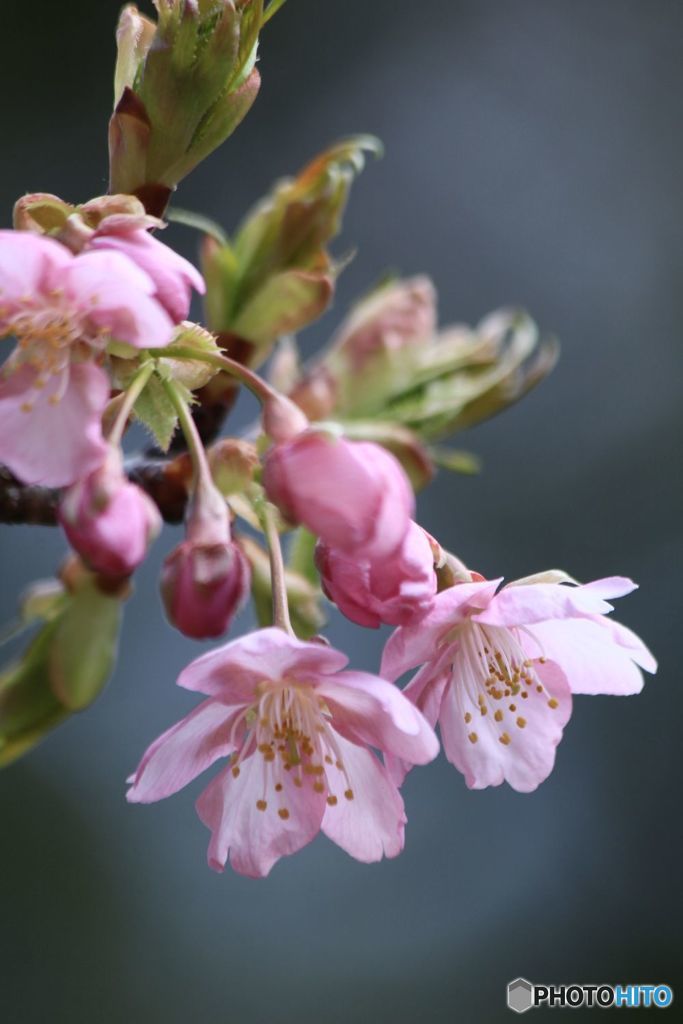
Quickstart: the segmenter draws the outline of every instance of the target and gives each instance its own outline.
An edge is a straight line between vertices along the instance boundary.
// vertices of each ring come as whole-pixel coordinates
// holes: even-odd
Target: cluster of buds
[[[261,81],[256,66],[258,39],[264,16],[263,0],[155,0],[158,18],[156,24],[142,15],[133,4],[123,8],[117,32],[118,56],[115,74],[115,103],[109,131],[111,192],[138,195],[152,214],[162,214],[177,183],[230,136],[253,105]]]
[[[639,637],[610,618],[611,602],[636,586],[620,576],[584,584],[555,569],[504,585],[471,570],[417,524],[415,494],[442,465],[468,467],[467,457],[435,446],[443,439],[504,409],[546,376],[558,351],[521,311],[496,312],[476,326],[438,330],[435,289],[426,277],[389,282],[356,305],[319,357],[301,367],[292,335],[327,310],[341,266],[327,249],[339,229],[351,182],[378,143],[364,135],[332,146],[258,204],[229,240],[214,224],[202,242],[201,273],[156,237],[171,193],[186,174],[231,134],[254,101],[260,83],[255,64],[260,30],[282,0],[156,0],[156,24],[128,5],[119,22],[114,114],[110,123],[111,194],[74,206],[46,192],[24,196],[15,206],[13,231],[0,231],[0,338],[15,339],[0,372],[0,479],[51,505],[73,550],[57,580],[33,590],[22,606],[19,626],[37,628],[28,650],[0,675],[0,764],[9,763],[100,693],[114,664],[123,602],[164,518],[185,523],[185,537],[164,560],[159,588],[169,624],[194,640],[223,637],[251,592],[259,628],[201,656],[180,673],[179,685],[205,694],[201,704],[149,746],[130,782],[131,803],[167,798],[221,758],[227,762],[198,799],[198,814],[211,833],[208,864],[259,877],[322,831],[353,857],[368,863],[402,851],[406,818],[400,788],[408,771],[435,758],[440,747],[473,789],[507,782],[517,791],[530,792],[550,774],[575,693],[633,694],[657,664]],[[378,675],[356,671],[324,639],[325,598],[360,627],[392,626]],[[260,421],[243,436],[213,439],[240,384],[261,403]],[[131,422],[146,426],[155,440],[154,454],[125,460],[122,445]],[[193,291],[205,295],[206,326],[188,322]],[[255,373],[279,342],[268,381]],[[402,690],[396,683],[410,670],[418,670]]]

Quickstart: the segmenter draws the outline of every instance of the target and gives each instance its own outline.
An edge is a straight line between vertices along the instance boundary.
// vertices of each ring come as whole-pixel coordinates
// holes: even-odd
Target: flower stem
[[[195,475],[195,488],[205,485],[212,486],[212,476],[205,449],[187,402],[180,393],[173,381],[161,378],[163,386],[177,413],[179,422],[190,454]]]
[[[285,569],[281,543],[275,519],[275,507],[259,496],[254,501],[254,506],[262,526],[269,552],[273,609],[273,622],[275,626],[281,628],[291,636],[295,635],[290,619],[287,594]]]
[[[230,357],[213,353],[206,353],[180,346],[173,346],[172,351],[165,357],[170,358],[204,362],[235,377],[250,390],[261,403],[280,397],[278,392],[273,388],[260,376]],[[160,351],[158,355],[164,358],[164,352]]]
[[[141,366],[133,378],[130,384],[121,397],[115,419],[108,436],[108,440],[111,445],[118,446],[121,441],[126,425],[136,403],[147,384],[155,368],[153,361],[148,361]]]

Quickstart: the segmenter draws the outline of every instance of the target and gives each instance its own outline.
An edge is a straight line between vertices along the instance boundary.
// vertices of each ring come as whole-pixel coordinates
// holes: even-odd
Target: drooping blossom
[[[381,447],[370,442],[356,442],[338,436],[326,429],[312,427],[287,442],[274,445],[266,456],[263,479],[267,495],[290,521],[304,525],[329,546],[369,558],[379,558],[395,552],[405,539],[414,509],[414,498],[411,486],[397,459]]]
[[[185,540],[165,558],[160,581],[162,598],[169,621],[184,634],[195,639],[215,638],[223,635],[248,597],[251,579],[250,565],[240,547],[231,537],[229,513],[224,498],[210,482],[203,481],[199,486],[190,506]]]
[[[112,448],[101,466],[66,491],[59,506],[59,520],[72,547],[84,558],[91,568],[107,576],[129,576],[145,558],[149,545],[161,529],[161,518],[155,503],[137,486],[129,482],[124,473],[120,453]]]
[[[143,270],[155,284],[155,297],[176,324],[188,318],[193,289],[203,295],[205,291],[205,283],[199,271],[188,261],[142,227],[135,227],[128,216],[109,216],[104,219],[86,248],[91,251],[115,251],[121,253]]]
[[[383,623],[393,625],[407,625],[423,616],[432,606],[437,587],[433,552],[425,532],[415,523],[411,522],[403,544],[390,558],[369,559],[355,557],[319,542],[316,548],[316,560],[325,593],[350,620],[362,626],[376,628]]]
[[[423,276],[393,282],[372,293],[355,307],[340,328],[333,342],[333,352],[343,354],[356,372],[360,372],[368,360],[381,352],[399,352],[405,348],[430,341],[436,331],[436,295],[434,287],[429,278]]]
[[[345,671],[347,656],[321,644],[300,641],[275,628],[267,628],[243,637],[194,661],[177,679],[180,686],[208,694],[208,699],[149,746],[133,778],[127,798],[133,802],[153,802],[177,792],[221,757],[229,760],[196,801],[199,816],[212,832],[208,853],[209,866],[220,871],[229,859],[234,870],[253,877],[265,876],[280,857],[298,851],[321,831],[357,860],[369,862],[397,855],[404,845],[404,804],[384,765],[369,748],[374,747],[416,765],[434,759],[439,743],[425,719],[394,685],[368,673]]]
[[[173,321],[155,298],[155,283],[123,255],[115,252],[91,252],[76,256],[56,241],[24,232],[0,231],[0,337],[14,336],[18,343],[0,371],[0,458],[24,483],[65,486],[95,470],[108,452],[101,431],[101,416],[109,395],[109,382],[99,363],[112,338],[138,348],[160,348],[171,342]]]
[[[572,710],[572,694],[636,694],[643,686],[641,670],[656,672],[656,660],[632,631],[606,617],[613,610],[607,599],[628,595],[637,586],[630,580],[615,576],[583,585],[569,585],[566,574],[552,571],[500,587],[501,579],[461,583],[437,595],[432,610],[418,624],[399,628],[388,641],[382,661],[382,676],[395,680],[412,667],[422,666],[403,692],[421,709],[431,724],[439,723],[444,751],[449,761],[465,775],[468,787],[479,789],[507,781],[515,790],[533,791],[553,770],[555,751]],[[402,778],[408,766],[392,762],[393,777]]]

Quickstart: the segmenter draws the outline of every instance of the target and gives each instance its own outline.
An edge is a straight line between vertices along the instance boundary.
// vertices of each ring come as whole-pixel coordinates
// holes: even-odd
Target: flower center
[[[453,666],[462,684],[461,700],[465,725],[473,726],[467,736],[472,744],[477,743],[476,716],[485,717],[490,715],[500,743],[506,746],[511,743],[515,730],[527,728],[529,706],[542,699],[552,711],[558,707],[558,701],[548,693],[536,670],[536,665],[546,663],[539,645],[539,656],[531,658],[522,646],[520,636],[522,629],[486,626],[470,621],[457,628],[458,647]]]
[[[58,377],[57,386],[50,396],[50,402],[56,404],[60,401],[68,385],[70,363],[75,360],[84,361],[91,357],[93,346],[101,347],[107,330],[91,331],[81,316],[67,306],[60,291],[55,291],[50,295],[51,303],[38,306],[31,297],[23,300],[23,309],[4,320],[0,308],[0,318],[4,321],[0,329],[0,337],[15,336],[18,346],[2,368],[3,375],[7,377],[25,365],[36,371],[31,387],[39,391],[45,388],[51,378]],[[21,408],[28,413],[33,407],[33,401],[27,400]]]
[[[235,780],[240,776],[240,763],[251,755],[261,757],[263,770],[262,796],[255,803],[260,812],[268,808],[268,795],[274,792],[278,803],[278,814],[285,821],[291,813],[284,801],[285,784],[290,780],[299,790],[309,786],[315,794],[327,793],[328,806],[336,806],[339,796],[329,791],[329,769],[335,768],[340,774],[344,798],[351,800],[354,796],[331,722],[331,713],[312,687],[287,682],[275,683],[265,680],[257,689],[260,698],[242,713],[233,726],[233,741],[241,725],[246,726],[233,758],[231,770]]]

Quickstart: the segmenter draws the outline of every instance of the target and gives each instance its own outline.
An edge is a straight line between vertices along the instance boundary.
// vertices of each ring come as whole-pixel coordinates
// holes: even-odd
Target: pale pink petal
[[[108,449],[101,432],[101,418],[109,396],[109,383],[104,371],[92,364],[77,364],[70,368],[67,388],[60,400],[54,403],[50,400],[60,392],[63,378],[54,375],[40,390],[34,387],[38,374],[29,367],[19,368],[3,379],[0,375],[0,462],[6,464],[24,483],[58,487],[68,485],[92,471],[103,461]]]
[[[406,818],[402,799],[386,769],[371,752],[338,736],[337,740],[342,758],[343,772],[335,766],[327,768],[329,798],[337,800],[332,806],[328,800],[322,823],[322,831],[334,842],[357,860],[367,863],[377,862],[383,856],[395,857],[403,850]]]
[[[396,686],[376,676],[360,672],[340,672],[330,679],[323,679],[316,687],[317,694],[322,697],[332,712],[335,729],[356,743],[368,744],[415,764],[426,764],[437,756],[440,747],[432,728],[421,713]]]
[[[535,657],[542,652],[549,659],[560,665],[568,680],[572,692],[576,694],[597,694],[626,695],[639,693],[643,686],[643,678],[640,670],[634,662],[632,651],[616,643],[614,634],[609,627],[613,625],[609,620],[597,621],[586,619],[556,620],[533,625],[529,631],[539,642],[539,646],[533,653]]]
[[[133,783],[127,794],[127,801],[134,803],[149,803],[165,798],[179,791],[214,763],[218,758],[225,757],[236,748],[231,738],[232,725],[243,709],[228,706],[214,699],[208,699],[154,741],[145,753],[132,779]]]
[[[480,582],[458,584],[436,595],[431,610],[417,624],[397,628],[385,646],[382,658],[380,674],[384,679],[396,680],[408,670],[427,661],[434,655],[440,638],[472,614],[487,607],[495,595],[501,579]]]
[[[599,617],[600,625],[609,632],[613,642],[619,645],[623,650],[627,651],[631,659],[642,668],[651,673],[656,673],[658,664],[653,654],[638,636],[626,626],[609,618]]]
[[[220,697],[228,703],[253,698],[255,686],[263,679],[278,680],[296,668],[296,678],[313,678],[317,675],[333,673],[345,667],[349,659],[340,652],[320,644],[308,643],[289,636],[281,629],[273,627],[259,630],[220,647],[195,660],[178,677],[178,686]]]
[[[319,831],[325,808],[325,793],[316,793],[311,786],[296,787],[291,773],[281,772],[282,791],[275,792],[272,775],[265,775],[263,760],[255,755],[242,762],[238,777],[228,768],[215,778],[197,800],[196,807],[201,820],[212,832],[208,853],[209,867],[222,872],[229,858],[233,870],[250,877],[265,877],[280,857],[296,852],[312,840]],[[259,809],[263,802],[267,805],[264,810]]]
[[[484,611],[473,615],[473,620],[483,624],[499,626],[516,626],[527,625],[552,619],[569,618],[594,614],[603,614],[612,610],[612,606],[603,599],[600,587],[580,586],[548,583],[505,587],[499,592]]]
[[[74,258],[69,250],[54,240],[24,232],[1,230],[0,235],[0,323],[18,308],[30,308],[23,300],[29,300],[34,304],[38,294],[49,288],[51,271],[57,271],[73,262]]]
[[[115,339],[139,348],[155,348],[167,346],[172,338],[175,324],[154,296],[155,284],[148,275],[119,252],[97,252],[86,252],[77,257],[62,275],[61,282],[72,301],[87,315],[90,322],[98,328],[107,329]]]
[[[529,688],[527,699],[518,697],[492,702],[483,716],[478,705],[459,680],[457,660],[452,683],[444,694],[439,722],[444,750],[449,761],[464,774],[468,787],[476,789],[499,785],[505,780],[518,792],[531,792],[548,777],[554,765],[556,747],[571,713],[571,694],[566,678],[560,669],[550,662],[534,666],[544,688],[542,692]],[[502,721],[496,721],[495,710],[502,712]]]
[[[204,295],[205,286],[202,276],[193,265],[145,230],[139,229],[118,234],[102,234],[93,238],[88,250],[114,250],[123,254],[143,270],[154,282],[158,300],[177,324],[188,317],[192,288]]]
[[[581,585],[580,589],[597,595],[607,601],[625,596],[638,589],[638,585],[630,578],[615,576],[600,579]]]
[[[435,727],[439,717],[443,695],[450,678],[451,663],[453,658],[452,647],[448,646],[442,653],[441,656],[425,664],[416,674],[402,691],[405,697],[418,707],[431,727]],[[413,766],[412,762],[396,757],[390,753],[384,755],[384,760],[392,780],[400,787]]]

